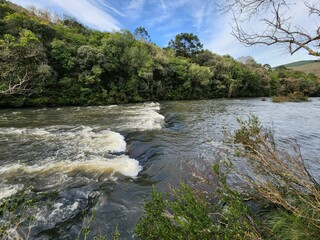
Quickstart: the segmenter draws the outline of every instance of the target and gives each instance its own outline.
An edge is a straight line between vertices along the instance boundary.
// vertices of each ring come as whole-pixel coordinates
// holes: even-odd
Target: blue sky
[[[150,35],[153,42],[162,47],[167,46],[168,42],[178,34],[184,32],[193,33],[197,35],[205,48],[221,55],[229,54],[236,59],[243,56],[251,56],[258,62],[263,64],[267,63],[273,66],[295,61],[309,59],[317,59],[302,51],[298,52],[292,56],[288,54],[286,49],[282,47],[246,47],[242,45],[231,35],[230,18],[227,16],[222,16],[217,12],[216,5],[220,0],[9,0],[24,7],[33,6],[51,11],[61,15],[65,14],[77,18],[80,22],[89,27],[103,31],[117,31],[122,29],[126,29],[133,32],[136,28],[141,26],[146,28]],[[307,16],[306,13],[301,12],[301,6],[298,4],[292,8],[292,12],[297,11],[297,16]],[[257,24],[251,22],[251,27],[254,28],[258,26],[258,21]],[[303,24],[303,18],[298,20]]]

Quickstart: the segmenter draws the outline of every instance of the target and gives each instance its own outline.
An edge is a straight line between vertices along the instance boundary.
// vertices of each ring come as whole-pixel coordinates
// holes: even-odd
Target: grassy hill
[[[317,75],[320,76],[320,63],[319,61],[311,60],[308,60],[304,61],[300,61],[291,63],[284,65],[282,66],[284,66],[291,69],[298,71],[302,71],[306,73],[312,73]]]
[[[289,63],[281,66],[284,66],[288,68],[297,67],[310,64],[310,63],[314,63],[316,61],[314,60],[302,60],[304,61],[300,61]]]

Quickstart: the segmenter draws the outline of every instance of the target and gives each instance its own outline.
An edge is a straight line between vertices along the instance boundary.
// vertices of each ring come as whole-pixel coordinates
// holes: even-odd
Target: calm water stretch
[[[190,178],[190,166],[198,168],[211,165],[226,157],[223,144],[223,129],[231,131],[237,128],[237,117],[245,118],[251,113],[257,115],[264,126],[273,128],[277,140],[291,137],[296,138],[301,148],[302,154],[315,178],[320,179],[320,166],[315,161],[320,159],[320,98],[313,98],[309,103],[272,103],[269,98],[266,102],[258,99],[191,101],[171,101],[167,102],[93,107],[68,107],[64,108],[0,110],[0,199],[13,195],[22,190],[35,192],[58,191],[60,195],[49,210],[39,208],[35,215],[36,222],[31,234],[35,239],[74,239],[86,222],[81,216],[82,211],[94,211],[96,216],[91,223],[92,234],[99,233],[110,236],[117,225],[122,239],[132,239],[134,224],[143,213],[143,199],[148,198],[153,184],[161,191]]]

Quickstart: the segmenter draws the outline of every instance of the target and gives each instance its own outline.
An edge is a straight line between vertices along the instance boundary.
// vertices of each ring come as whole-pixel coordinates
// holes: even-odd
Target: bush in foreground
[[[172,195],[163,196],[163,194],[153,189],[150,201],[145,202],[145,209],[146,213],[144,217],[140,219],[135,229],[135,235],[140,239],[152,240],[153,239],[240,239],[260,239],[259,233],[255,228],[254,219],[250,217],[249,210],[239,193],[235,192],[228,188],[226,188],[224,193],[217,191],[210,196],[205,193],[200,193],[182,183],[181,188],[172,190]]]
[[[136,224],[135,235],[140,239],[317,239],[320,235],[320,195],[319,186],[309,173],[304,163],[297,145],[294,141],[289,143],[290,148],[278,146],[271,131],[264,131],[256,116],[251,115],[247,121],[238,120],[241,127],[231,136],[232,145],[236,156],[247,162],[247,166],[255,170],[255,175],[250,175],[238,171],[242,178],[251,188],[248,196],[227,186],[226,175],[222,174],[218,165],[214,166],[214,173],[219,175],[219,180],[212,193],[189,187],[184,184],[178,189],[173,189],[172,193],[165,196],[153,188],[151,200],[145,202],[145,216]],[[259,205],[260,212],[251,211],[245,199],[250,199]]]
[[[272,211],[267,214],[268,226],[271,230],[269,234],[276,239],[317,239],[320,235],[320,194],[319,185],[316,181],[310,174],[303,159],[299,148],[295,140],[289,139],[285,145],[279,146],[275,140],[272,131],[264,131],[256,115],[251,115],[247,121],[238,120],[241,128],[236,131],[233,137],[234,142],[239,143],[237,150],[247,161],[256,172],[256,176],[244,176],[254,189],[257,197],[275,207]]]

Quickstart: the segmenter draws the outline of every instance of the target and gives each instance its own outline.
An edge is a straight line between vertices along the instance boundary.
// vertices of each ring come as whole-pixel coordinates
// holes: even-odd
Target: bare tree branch
[[[310,3],[310,1],[306,1],[305,4],[306,6],[309,10],[309,16],[313,14],[320,16],[320,8],[319,3],[320,5],[319,1],[318,3]]]
[[[292,24],[292,16],[288,16],[286,14],[295,3],[289,0],[232,0],[230,1],[225,1],[224,4],[220,5],[220,11],[224,14],[231,12],[233,16],[232,21],[232,35],[236,37],[240,42],[247,46],[260,45],[265,45],[269,46],[274,45],[286,45],[291,55],[303,49],[313,56],[320,57],[320,26],[318,25],[311,34],[301,26]],[[320,17],[320,4],[313,3],[309,0],[304,0],[304,3],[309,13],[306,18],[312,15],[316,17]],[[245,24],[249,22],[254,17],[259,19],[259,25],[263,25],[264,29],[260,32],[257,30],[249,31],[245,28]],[[271,18],[267,16],[271,14]]]
[[[31,77],[28,72],[28,70],[25,70],[25,72],[23,76],[21,77],[17,75],[18,76],[16,76],[19,81],[18,83],[14,83],[13,80],[10,80],[6,89],[0,91],[0,95],[4,95],[23,94],[29,94],[31,91],[32,90],[28,88],[28,84],[31,79]]]

